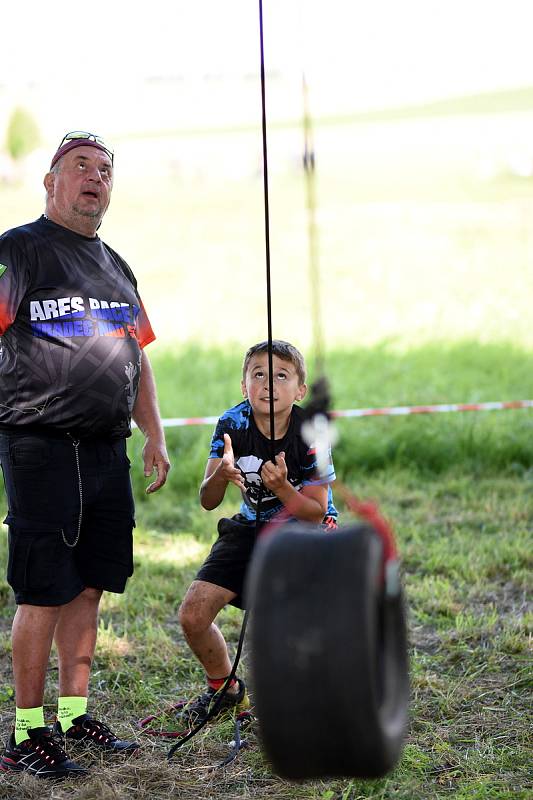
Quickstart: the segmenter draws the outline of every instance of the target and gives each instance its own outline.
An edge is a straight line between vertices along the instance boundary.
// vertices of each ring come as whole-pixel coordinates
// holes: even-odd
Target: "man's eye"
[[[254,373],[253,377],[256,379],[260,379],[264,377],[264,373],[262,371],[258,371]]]

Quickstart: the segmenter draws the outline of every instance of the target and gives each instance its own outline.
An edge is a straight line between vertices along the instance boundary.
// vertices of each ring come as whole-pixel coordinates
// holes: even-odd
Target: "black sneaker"
[[[0,763],[0,771],[7,772],[11,771],[16,772],[26,771],[39,778],[62,779],[77,776],[84,776],[88,774],[87,769],[69,759],[59,743],[57,738],[48,727],[28,729],[29,738],[16,745],[13,732],[10,736]]]
[[[73,719],[73,725],[65,732],[63,732],[60,721],[56,721],[54,725],[54,733],[64,737],[69,742],[91,743],[101,749],[109,752],[124,753],[131,753],[139,749],[140,745],[136,742],[121,740],[112,732],[108,726],[87,714],[83,714]]]
[[[209,686],[207,691],[193,700],[184,707],[180,714],[181,719],[185,720],[189,725],[193,726],[204,721],[209,714],[210,710],[215,706],[220,695],[220,690],[216,690]],[[217,716],[228,710],[238,707],[242,710],[248,708],[250,704],[246,691],[246,687],[243,680],[236,678],[239,688],[238,692],[234,693],[226,692],[221,700],[216,712],[213,716]]]

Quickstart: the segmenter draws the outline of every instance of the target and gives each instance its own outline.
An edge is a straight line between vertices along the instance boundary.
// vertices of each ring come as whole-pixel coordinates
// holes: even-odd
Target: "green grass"
[[[66,784],[54,797],[99,798],[270,798],[333,800],[367,798],[527,798],[533,786],[528,776],[528,665],[532,615],[527,593],[531,580],[533,452],[529,411],[342,421],[335,458],[338,475],[358,496],[377,498],[384,514],[393,522],[400,548],[408,604],[412,694],[409,732],[402,759],[393,773],[381,781],[323,781],[290,784],[273,775],[262,754],[256,728],[248,736],[251,745],[227,771],[213,774],[207,769],[224,758],[232,733],[229,721],[211,726],[167,764],[164,757],[170,743],[140,733],[144,754],[126,765],[101,764],[82,788]],[[177,723],[168,710],[173,702],[194,692],[202,685],[202,672],[188,651],[177,621],[178,604],[212,542],[218,517],[234,511],[238,497],[230,491],[222,508],[210,513],[199,510],[197,495],[211,433],[209,426],[167,431],[173,466],[167,487],[157,495],[146,498],[139,458],[141,438],[137,431],[130,442],[137,507],[135,574],[124,595],[105,595],[102,607],[97,653],[91,680],[91,707],[112,720],[123,734],[136,735],[135,721],[156,712],[156,727],[175,729]],[[531,389],[531,355],[504,344],[482,346],[469,342],[447,346],[429,345],[404,354],[386,346],[332,353],[328,360],[336,407],[516,397],[520,389]],[[240,354],[193,347],[158,353],[153,359],[164,415],[214,414],[238,399]],[[0,585],[0,709],[6,729],[14,716],[8,624],[14,610],[10,590]],[[0,797],[36,798],[32,782],[9,776],[0,783]],[[234,652],[242,619],[236,609],[225,609],[219,621]],[[53,655],[45,699],[47,716],[53,715],[57,662]],[[245,675],[248,655],[245,649],[241,671]],[[5,538],[0,549],[0,561],[5,561]]]
[[[99,764],[84,785],[51,788],[9,775],[0,781],[0,798],[106,800],[260,798],[264,800],[414,800],[530,798],[533,784],[528,772],[530,605],[533,466],[533,412],[522,410],[336,421],[340,439],[334,453],[337,474],[358,496],[376,498],[397,532],[409,609],[412,700],[409,734],[400,764],[385,780],[287,783],[273,775],[261,752],[256,730],[249,735],[251,745],[225,773],[206,771],[223,758],[232,735],[228,722],[207,728],[168,765],[165,760],[168,743],[141,734],[143,754],[133,762]],[[527,399],[533,398],[533,337],[531,323],[533,181],[513,174],[510,165],[530,104],[529,92],[481,99],[494,115],[473,114],[472,103],[431,109],[418,119],[344,120],[316,126],[318,239],[326,365],[335,408]],[[155,174],[140,149],[131,174],[118,168],[115,196],[101,234],[133,267],[159,339],[148,349],[156,372],[162,416],[212,416],[238,401],[241,357],[249,343],[265,338],[264,237],[258,133],[249,131],[207,132],[201,137],[202,163],[191,168],[188,136],[176,135],[174,156]],[[135,431],[129,444],[137,506],[135,573],[124,596],[105,596],[91,687],[91,707],[113,720],[121,734],[136,734],[135,721],[156,710],[161,724],[175,724],[164,709],[202,686],[202,673],[185,645],[176,617],[181,597],[212,542],[218,517],[236,510],[238,497],[231,487],[222,507],[211,513],[199,510],[197,496],[211,437],[210,426],[167,429],[172,468],[166,488],[148,498],[140,464],[141,436]],[[291,339],[304,350],[313,371],[306,211],[300,161],[301,137],[296,127],[272,129],[270,195],[274,336]],[[14,608],[9,586],[0,582],[0,709],[4,733],[14,719],[9,627]],[[0,187],[2,229],[39,215],[43,194],[36,186]],[[220,618],[231,648],[236,646],[242,615],[230,608]],[[46,712],[53,714],[58,664],[53,656],[47,685]],[[0,560],[5,566],[6,542],[1,538]]]
[[[61,797],[99,798],[102,777],[111,782],[117,797],[165,798],[173,780],[179,797],[275,797],[320,800],[327,798],[444,798],[449,796],[489,798],[526,797],[533,786],[528,777],[528,639],[531,623],[526,594],[531,572],[531,480],[522,477],[480,477],[473,486],[468,472],[445,473],[438,479],[422,478],[409,471],[394,469],[362,477],[354,488],[364,496],[380,497],[383,512],[394,522],[400,546],[409,613],[412,698],[409,735],[401,762],[392,774],[379,782],[341,781],[289,784],[272,775],[261,754],[256,730],[249,735],[251,749],[242,753],[234,767],[213,777],[205,769],[221,760],[232,737],[229,722],[211,727],[167,765],[163,759],[170,743],[140,735],[146,752],[128,766],[103,765],[81,790],[66,786]],[[136,572],[124,596],[107,595],[103,604],[97,653],[91,683],[91,706],[113,718],[122,732],[133,732],[135,721],[150,712],[158,712],[157,724],[167,728],[176,725],[164,708],[202,685],[202,673],[187,650],[175,618],[179,601],[209,545],[190,532],[166,533],[139,526],[136,543]],[[8,634],[2,638],[2,681],[0,705],[6,725],[12,716]],[[230,608],[222,614],[222,628],[233,649],[236,643],[242,616]],[[19,779],[5,777],[0,785],[0,797],[10,797],[15,785],[21,798],[34,796]],[[55,662],[53,658],[46,698],[47,713],[52,714],[55,700]],[[1,614],[6,624],[13,611],[12,599],[7,597]],[[219,515],[196,512],[205,520],[213,520]],[[158,774],[147,774],[156,762]]]
[[[327,349],[367,347],[386,342],[401,350],[432,342],[458,342],[470,339],[487,343],[506,341],[531,348],[530,301],[533,291],[531,218],[533,207],[533,180],[513,172],[516,159],[528,167],[531,156],[523,134],[533,112],[525,107],[512,113],[494,107],[494,114],[461,114],[316,126],[316,224],[324,336]],[[259,128],[246,132],[207,131],[203,137],[168,134],[163,146],[155,140],[117,142],[117,169],[113,200],[101,230],[102,237],[123,255],[133,268],[162,347],[183,341],[242,347],[265,336],[265,240]],[[304,137],[298,128],[270,131],[270,232],[274,334],[309,348],[311,339],[308,221],[301,158]],[[33,176],[30,186],[0,186],[0,229],[34,218],[43,210],[41,176]],[[121,146],[127,150],[123,162],[118,156]]]
[[[357,485],[362,476],[390,469],[407,469],[415,475],[435,478],[459,465],[473,476],[493,474],[530,479],[533,474],[533,420],[531,410],[475,412],[336,420],[339,441],[335,449],[335,462],[338,474]],[[338,351],[328,354],[327,371],[330,380],[334,409],[401,405],[522,399],[533,398],[533,358],[529,352],[507,344],[466,343],[429,345],[403,353],[385,345],[352,351]],[[241,349],[214,350],[194,346],[168,351],[157,351],[153,356],[163,417],[214,416],[240,400]],[[212,430],[210,425],[167,429],[167,441],[173,465],[169,478],[169,491],[161,493],[156,504],[142,494],[146,481],[140,473],[133,474],[138,499],[138,518],[148,525],[166,530],[190,528],[198,535],[205,535],[205,519],[196,515],[196,494],[205,466]],[[136,431],[129,446],[134,460],[139,461],[142,438]],[[238,496],[230,491],[235,503]]]

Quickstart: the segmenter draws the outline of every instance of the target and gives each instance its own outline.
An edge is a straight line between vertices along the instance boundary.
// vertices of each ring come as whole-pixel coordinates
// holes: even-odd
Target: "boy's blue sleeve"
[[[246,400],[231,408],[224,412],[219,419],[215,428],[212,438],[209,458],[222,458],[224,451],[224,434],[227,433],[234,440],[236,432],[246,428],[249,424],[250,408],[249,402]]]
[[[208,458],[222,458],[224,451],[224,433],[229,433],[229,427],[226,419],[223,417],[219,418],[214,431],[211,442],[210,451]]]

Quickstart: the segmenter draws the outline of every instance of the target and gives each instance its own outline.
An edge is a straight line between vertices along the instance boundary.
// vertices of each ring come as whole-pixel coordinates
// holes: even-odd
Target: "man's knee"
[[[103,593],[103,590],[90,587],[86,587],[81,593],[81,597],[89,602],[98,604],[100,600]]]
[[[92,608],[97,610],[99,605],[100,600],[103,593],[101,589],[86,587],[72,600],[62,607],[68,609],[72,608],[76,609],[87,608],[87,609]]]
[[[24,603],[18,605],[14,619],[14,623],[41,621],[45,624],[50,621],[55,621],[59,615],[61,606],[38,606]]]

